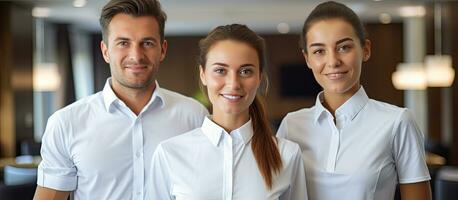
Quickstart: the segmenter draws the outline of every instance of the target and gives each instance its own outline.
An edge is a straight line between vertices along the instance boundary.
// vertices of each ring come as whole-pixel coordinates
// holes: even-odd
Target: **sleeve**
[[[301,155],[301,151],[299,145],[295,144],[295,149],[296,149],[291,163],[289,167],[291,170],[291,182],[289,190],[286,194],[281,195],[280,200],[307,200],[308,198],[306,183],[306,178],[304,162]]]
[[[400,184],[414,183],[419,182],[426,181],[431,179],[429,173],[425,160],[424,137],[413,118],[413,117],[407,109],[404,109],[399,118],[394,128],[393,153],[394,158],[397,172]]]
[[[70,156],[68,148],[69,147],[68,142],[68,128],[64,128],[64,125],[60,116],[57,112],[49,118],[42,140],[41,154],[42,160],[38,167],[37,185],[48,188],[61,191],[72,191],[76,189],[77,185],[77,170]]]
[[[146,199],[151,200],[155,200],[159,199],[164,200],[172,200],[173,198],[171,194],[171,183],[168,162],[167,164],[166,156],[161,144],[159,144],[156,150],[153,155],[151,167],[150,172],[149,184],[147,183]]]
[[[189,127],[185,130],[185,132],[201,127],[203,122],[205,118],[205,116],[209,115],[209,113],[207,109],[201,104],[198,102],[194,100],[193,100],[192,104],[188,105],[190,107],[189,111],[186,112],[185,119],[188,124]]]
[[[286,116],[285,116],[280,124],[280,125],[277,131],[276,136],[276,137],[281,138],[289,139],[287,137],[288,128],[287,130],[287,119],[288,115]]]

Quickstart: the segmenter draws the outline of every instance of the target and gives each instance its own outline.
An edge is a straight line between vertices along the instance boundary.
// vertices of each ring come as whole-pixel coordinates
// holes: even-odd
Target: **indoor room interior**
[[[37,167],[40,161],[40,151],[41,139],[49,116],[57,110],[82,98],[101,91],[110,73],[109,65],[104,61],[100,49],[101,33],[99,22],[100,11],[108,0],[1,0],[0,5],[0,102],[0,199],[31,199],[36,187]],[[371,98],[410,109],[425,138],[426,159],[431,176],[433,199],[442,200],[458,198],[458,115],[458,86],[454,75],[458,68],[458,1],[450,0],[342,0],[345,4],[354,10],[363,21],[372,45],[371,58],[362,66],[361,84]],[[268,92],[265,98],[272,126],[275,131],[284,116],[289,112],[314,105],[321,88],[315,80],[302,55],[299,45],[299,37],[305,18],[315,6],[323,1],[313,0],[162,0],[161,3],[168,17],[165,29],[165,36],[169,46],[165,60],[161,63],[158,76],[160,86],[194,98],[208,107],[209,103],[199,86],[199,74],[197,62],[198,43],[210,30],[219,25],[234,23],[246,24],[265,39],[267,51],[267,74],[269,78]]]

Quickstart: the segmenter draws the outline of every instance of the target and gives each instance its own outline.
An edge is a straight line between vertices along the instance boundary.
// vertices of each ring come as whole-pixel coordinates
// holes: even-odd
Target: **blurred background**
[[[108,0],[0,0],[0,198],[28,199],[35,186],[36,167],[40,160],[39,152],[41,140],[48,117],[57,110],[79,99],[100,91],[110,73],[108,64],[104,62],[100,50],[101,34],[98,19],[102,8]],[[372,57],[364,64],[361,78],[362,84],[371,98],[411,109],[426,139],[428,165],[433,176],[433,187],[435,199],[458,199],[458,172],[454,166],[458,166],[458,115],[458,89],[454,74],[458,66],[458,1],[410,0],[348,0],[342,1],[356,12],[365,23],[369,38],[372,42]],[[161,64],[158,77],[161,87],[176,91],[203,101],[203,95],[198,86],[199,77],[196,63],[198,50],[197,43],[213,28],[219,25],[234,23],[246,24],[266,39],[268,63],[269,89],[266,99],[272,125],[275,129],[287,112],[314,105],[316,95],[321,89],[314,80],[313,75],[306,65],[298,45],[299,35],[305,18],[314,7],[322,1],[310,0],[162,0],[162,5],[168,16],[165,32],[169,47],[165,61]]]

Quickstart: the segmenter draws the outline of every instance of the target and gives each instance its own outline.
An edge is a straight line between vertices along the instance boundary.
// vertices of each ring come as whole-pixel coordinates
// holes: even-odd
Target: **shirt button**
[[[140,191],[135,194],[137,195],[141,195],[141,192]]]
[[[141,154],[140,152],[137,152],[136,155],[137,158],[139,158]]]

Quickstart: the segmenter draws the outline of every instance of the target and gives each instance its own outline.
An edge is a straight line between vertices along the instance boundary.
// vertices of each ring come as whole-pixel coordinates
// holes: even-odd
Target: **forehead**
[[[342,19],[335,18],[331,19],[320,20],[312,23],[306,35],[307,45],[309,45],[312,43],[321,43],[334,42],[344,38],[351,38],[355,41],[360,41],[356,34],[355,30],[350,23]]]
[[[158,22],[156,18],[152,16],[134,16],[126,14],[121,13],[114,16],[110,22],[108,26],[108,38],[113,39],[119,37],[124,37],[128,38],[135,37],[151,37],[159,39],[160,35],[159,26]]]
[[[246,43],[233,40],[222,40],[224,41],[219,41],[212,45],[207,54],[207,64],[211,64],[214,63],[219,62],[236,65],[241,64],[248,64],[259,65],[259,59],[257,51],[252,47]]]

